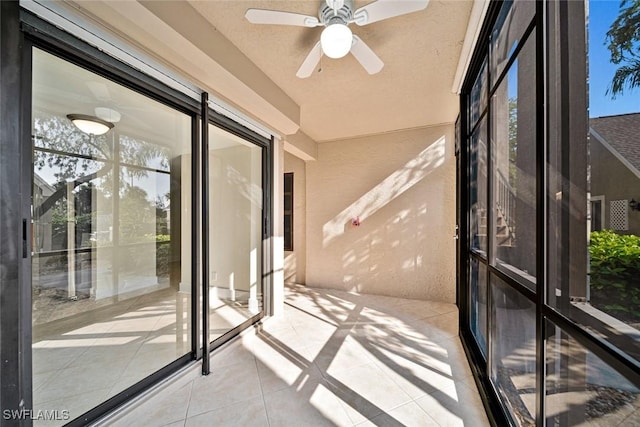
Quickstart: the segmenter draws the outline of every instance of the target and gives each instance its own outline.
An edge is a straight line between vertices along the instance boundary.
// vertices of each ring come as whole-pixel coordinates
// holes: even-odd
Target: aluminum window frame
[[[536,305],[536,426],[543,426],[545,422],[545,399],[546,391],[545,352],[548,320],[563,330],[589,351],[593,353],[636,385],[640,384],[640,363],[611,344],[589,333],[587,329],[558,311],[547,303],[548,264],[547,215],[548,209],[546,195],[548,179],[547,163],[548,123],[550,111],[548,104],[549,66],[561,67],[566,71],[560,75],[561,85],[568,87],[571,77],[567,70],[569,66],[581,66],[576,56],[569,58],[568,52],[580,39],[571,38],[568,28],[579,28],[585,22],[579,22],[581,18],[570,11],[572,7],[584,7],[582,2],[559,2],[557,11],[551,10],[556,2],[537,2],[535,16],[525,34],[536,28],[536,58],[536,148],[536,258],[537,282],[535,291],[530,289],[516,277],[504,273],[471,248],[468,233],[471,217],[468,182],[471,176],[469,152],[470,138],[480,120],[475,124],[473,129],[468,128],[471,108],[469,98],[482,63],[489,54],[491,31],[499,15],[503,2],[492,1],[489,6],[468,71],[463,84],[460,98],[462,139],[461,184],[458,189],[460,200],[458,208],[461,219],[461,252],[457,262],[462,273],[460,277],[460,336],[492,426],[512,424],[507,410],[502,404],[490,379],[488,369],[492,355],[485,361],[471,331],[468,295],[470,282],[468,273],[471,259],[486,265],[488,275],[494,274]],[[512,57],[500,76],[489,90],[491,95],[503,78],[527,37],[523,37]],[[560,52],[559,64],[551,57],[548,46],[551,42],[556,43]],[[571,103],[564,101],[562,114],[579,114],[579,104],[571,113]],[[493,323],[490,309],[487,315],[490,328]],[[567,124],[563,130],[565,137],[571,133]],[[487,338],[487,348],[491,348],[491,333]],[[488,113],[480,110],[479,118]],[[488,220],[489,235],[492,221]],[[491,187],[491,173],[487,179]],[[492,304],[489,294],[488,308]],[[578,85],[588,85],[586,80]],[[492,157],[489,150],[488,159]]]

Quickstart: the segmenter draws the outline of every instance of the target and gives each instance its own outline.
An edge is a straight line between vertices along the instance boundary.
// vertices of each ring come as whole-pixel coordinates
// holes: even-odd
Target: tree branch
[[[67,194],[67,186],[63,186],[57,190],[37,207],[34,210],[34,214],[35,218],[40,218],[46,213],[61,199]],[[111,164],[107,164],[101,169],[93,173],[76,179],[73,183],[74,190],[78,186],[91,181],[92,180],[106,175],[113,167]]]

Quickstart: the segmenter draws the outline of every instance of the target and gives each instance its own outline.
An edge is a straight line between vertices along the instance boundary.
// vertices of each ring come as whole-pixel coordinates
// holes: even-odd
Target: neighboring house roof
[[[46,180],[41,177],[35,171],[34,174],[34,185],[35,185],[43,190],[43,194],[46,198],[52,194],[56,191],[55,187],[54,187],[46,182]]]
[[[620,115],[591,118],[589,122],[592,133],[597,138],[612,148],[636,170],[634,172],[640,171],[640,113],[634,113]]]

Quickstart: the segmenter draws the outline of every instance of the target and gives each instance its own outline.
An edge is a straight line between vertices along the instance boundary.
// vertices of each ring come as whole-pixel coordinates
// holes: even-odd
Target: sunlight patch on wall
[[[443,135],[428,147],[365,194],[329,221],[323,225],[323,247],[327,247],[335,239],[344,233],[346,228],[351,226],[352,218],[358,217],[361,222],[374,214],[380,209],[418,183],[430,173],[443,164],[445,160],[446,137]]]

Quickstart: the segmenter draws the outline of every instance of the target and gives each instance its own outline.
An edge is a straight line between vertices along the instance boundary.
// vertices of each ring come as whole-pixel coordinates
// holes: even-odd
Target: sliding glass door
[[[34,47],[32,92],[33,178],[32,262],[33,388],[35,410],[66,410],[71,420],[192,351],[191,338],[191,226],[190,222],[191,150],[192,117]],[[97,124],[107,125],[101,130],[85,128]],[[78,123],[76,114],[85,122]]]
[[[4,223],[2,314],[3,406],[8,423],[84,426],[95,421],[198,359],[207,374],[210,349],[227,342],[264,315],[264,296],[268,294],[272,224],[272,141],[268,135],[237,116],[218,114],[207,94],[180,77],[170,78],[159,65],[145,64],[144,72],[115,58],[133,58],[125,46],[110,46],[108,54],[93,47],[78,38],[20,8],[16,1],[2,6],[3,88],[13,99],[2,99],[8,121],[2,123],[4,193]]]
[[[209,124],[208,159],[208,179],[209,197],[207,210],[209,229],[209,312],[210,342],[262,312],[263,242],[263,148],[216,126]]]

